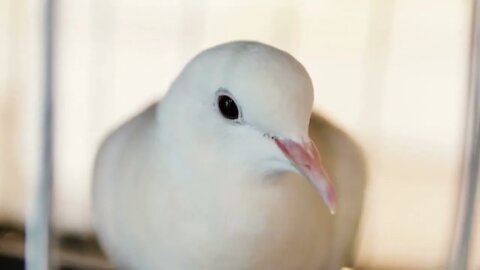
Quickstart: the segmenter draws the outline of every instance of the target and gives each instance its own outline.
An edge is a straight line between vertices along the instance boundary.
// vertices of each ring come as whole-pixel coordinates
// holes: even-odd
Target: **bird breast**
[[[133,234],[130,243],[136,243],[136,250],[146,254],[148,269],[318,269],[320,263],[327,252],[321,248],[328,247],[328,229],[330,216],[323,207],[319,198],[306,181],[297,175],[290,174],[283,179],[265,181],[261,184],[231,185],[218,185],[207,188],[185,188],[180,185],[164,183],[160,186],[148,188],[148,193],[143,192],[132,199],[139,203],[129,211],[144,213],[130,227],[140,229],[141,233]],[[140,235],[148,235],[141,239]],[[124,212],[119,214],[129,215]]]

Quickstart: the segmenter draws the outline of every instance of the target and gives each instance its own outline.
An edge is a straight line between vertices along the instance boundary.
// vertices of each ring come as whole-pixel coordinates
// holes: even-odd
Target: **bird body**
[[[285,53],[263,44],[251,42],[237,42],[219,46],[196,57],[179,76],[163,100],[154,104],[114,131],[103,144],[97,157],[93,189],[93,209],[96,227],[102,247],[120,269],[240,269],[335,269],[344,263],[353,241],[352,232],[340,245],[336,244],[335,217],[329,213],[335,206],[335,196],[315,148],[308,143],[296,143],[308,139],[308,125],[310,118],[312,92],[308,75],[298,63]],[[219,101],[226,97],[238,107],[225,109]],[[284,108],[285,112],[277,114],[274,110],[293,101],[301,104]],[[264,64],[260,60],[277,62]],[[354,214],[353,224],[359,216]],[[253,66],[259,70],[251,73]]]

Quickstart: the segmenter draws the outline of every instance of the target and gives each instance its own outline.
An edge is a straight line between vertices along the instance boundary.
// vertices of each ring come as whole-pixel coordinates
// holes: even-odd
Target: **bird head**
[[[172,138],[185,144],[197,154],[204,166],[213,166],[215,170],[225,175],[232,173],[244,172],[267,175],[291,171],[302,175],[311,182],[332,213],[336,206],[336,196],[334,186],[321,162],[320,155],[315,145],[308,135],[308,129],[313,103],[313,88],[311,80],[304,67],[288,53],[261,43],[240,41],[223,44],[202,52],[190,61],[174,82],[161,105],[162,115],[169,116]]]

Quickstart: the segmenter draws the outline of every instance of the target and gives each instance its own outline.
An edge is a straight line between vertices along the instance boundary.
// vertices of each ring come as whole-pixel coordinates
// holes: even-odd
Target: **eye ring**
[[[239,108],[233,98],[232,98],[224,93],[222,93],[218,95],[217,100],[217,105],[220,112],[224,118],[231,120],[238,120],[240,116],[240,112]]]

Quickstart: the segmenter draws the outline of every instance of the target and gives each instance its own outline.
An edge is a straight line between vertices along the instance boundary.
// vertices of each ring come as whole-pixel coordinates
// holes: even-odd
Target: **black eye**
[[[220,111],[225,118],[232,120],[238,119],[239,115],[239,111],[238,108],[233,99],[228,96],[224,95],[220,95],[218,98],[218,106]]]

